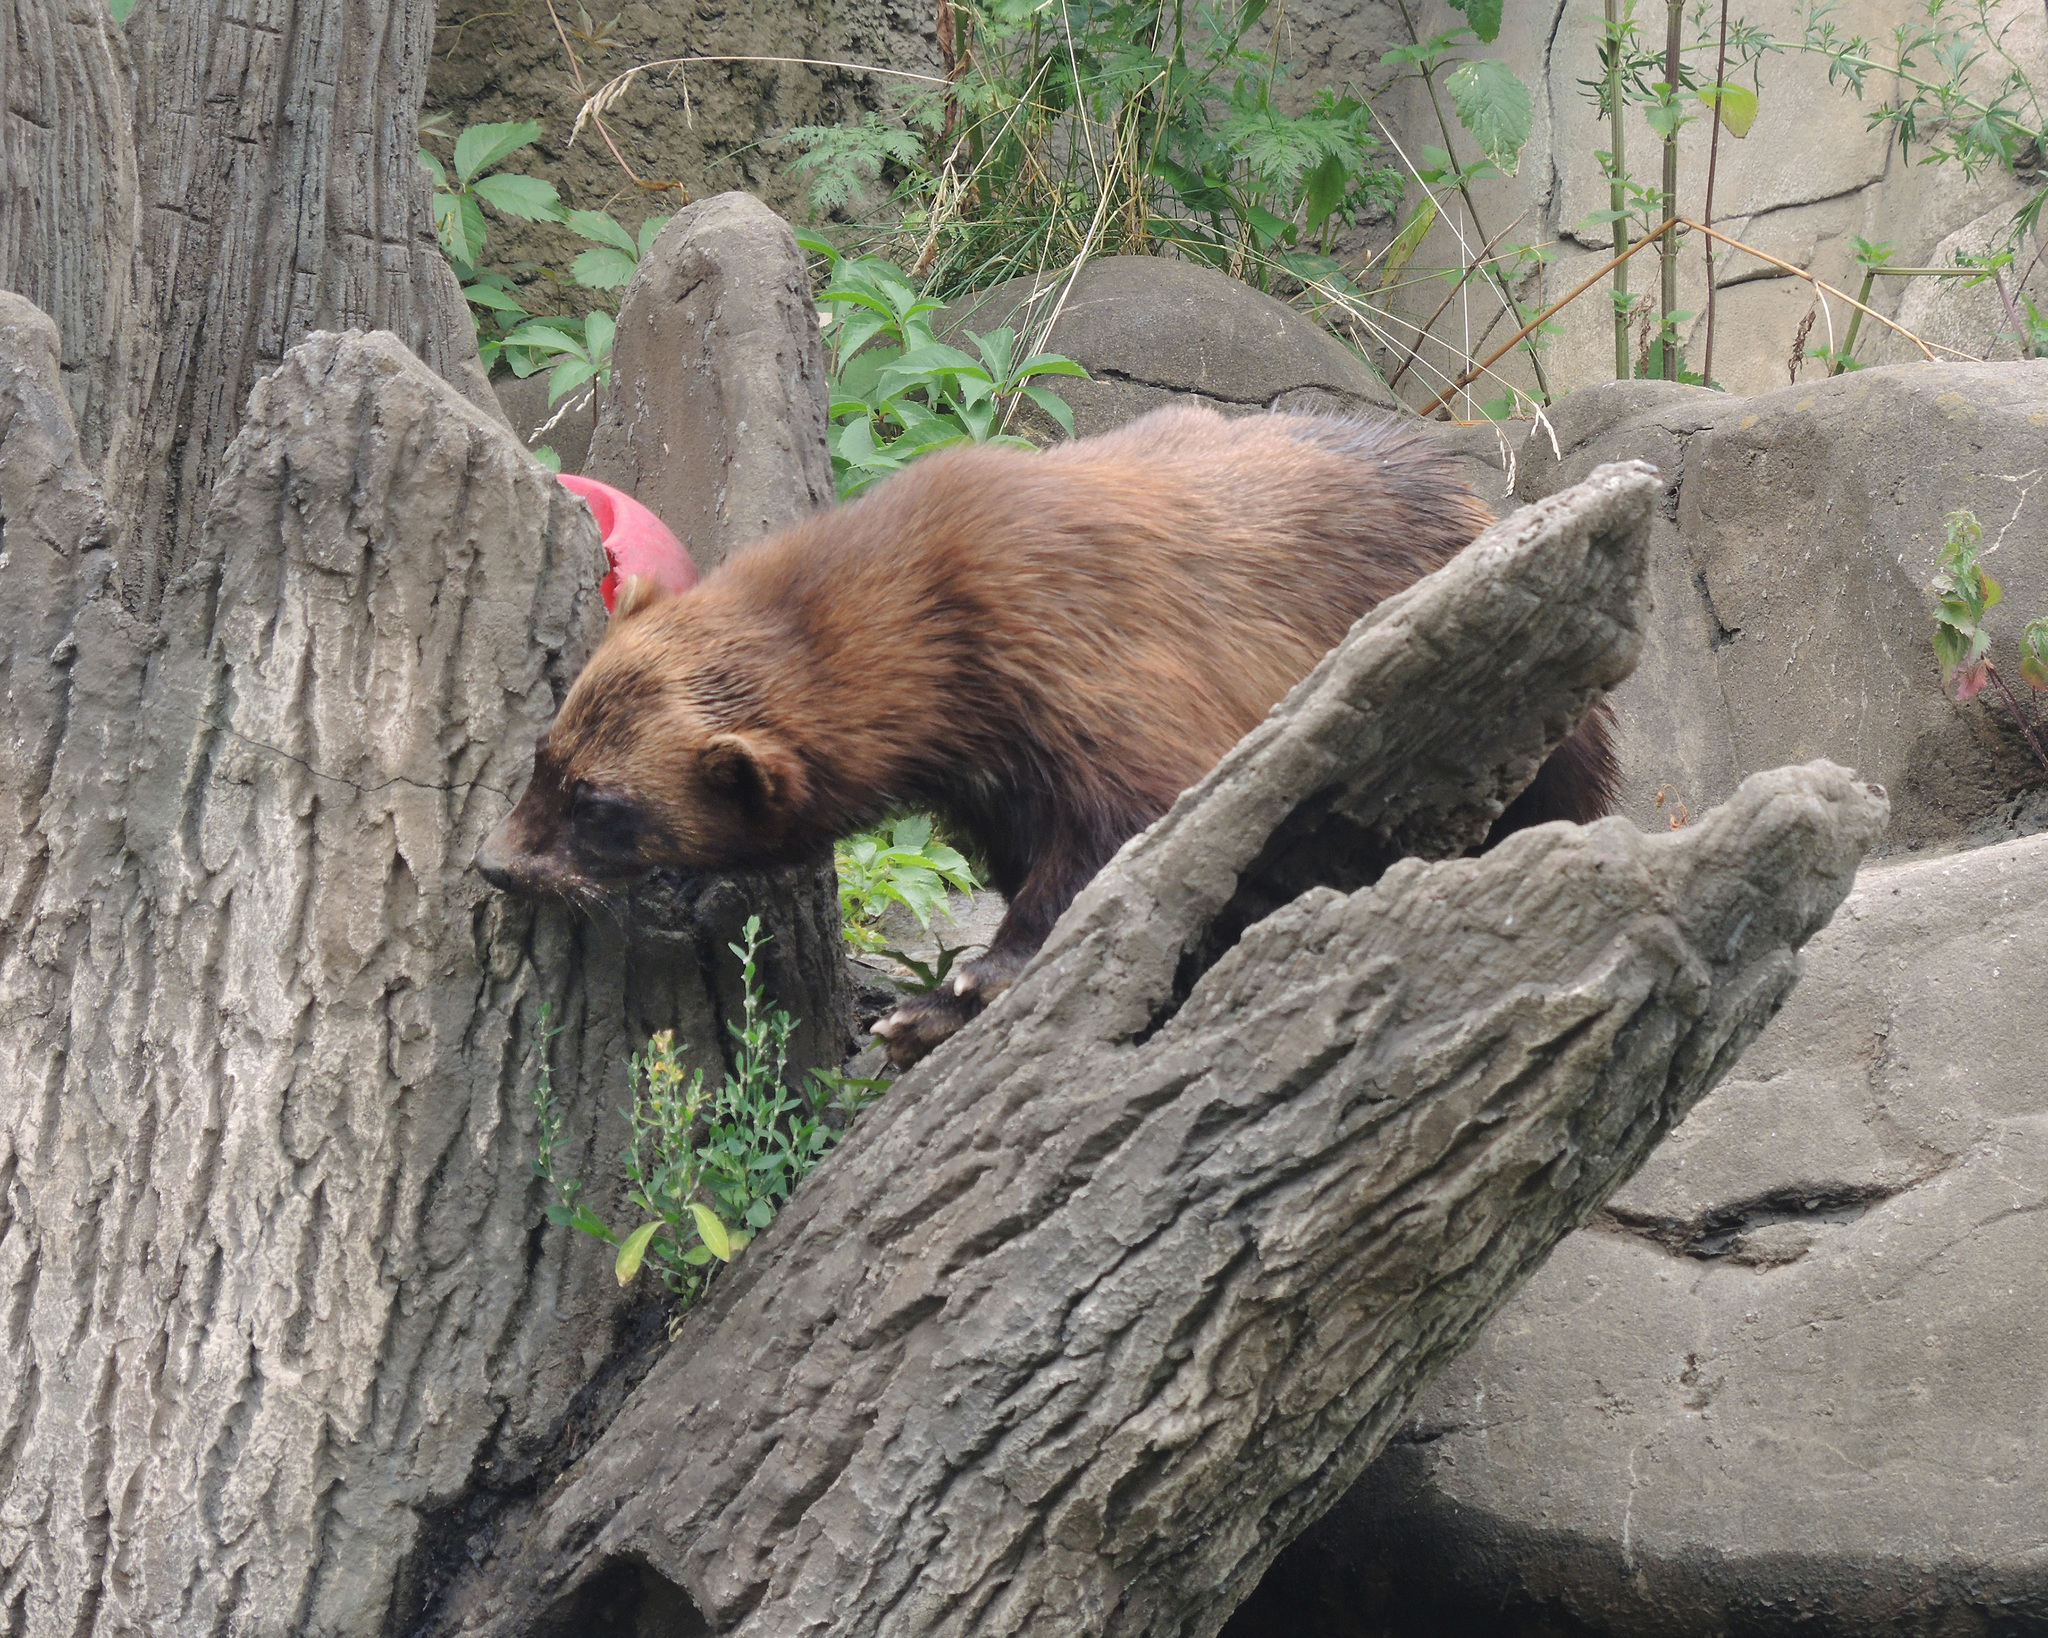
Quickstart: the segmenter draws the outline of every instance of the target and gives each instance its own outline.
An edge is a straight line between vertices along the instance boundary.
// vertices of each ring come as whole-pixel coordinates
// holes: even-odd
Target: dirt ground
[[[741,187],[799,223],[809,218],[801,181],[785,174],[792,154],[772,142],[792,125],[845,123],[885,104],[892,82],[853,70],[767,63],[702,64],[643,76],[605,119],[627,162],[645,180],[682,184],[682,191],[646,191],[632,183],[591,127],[569,144],[581,100],[556,18],[591,90],[637,64],[686,56],[779,56],[930,71],[936,61],[932,7],[915,0],[639,0],[627,5],[556,0],[554,18],[545,0],[449,0],[440,10],[424,115],[445,114],[451,135],[474,123],[535,119],[545,127],[540,141],[510,158],[504,168],[548,179],[571,207],[607,210],[630,227],[707,193]],[[567,264],[584,242],[563,228],[491,215],[486,263],[543,286],[528,303],[537,310],[582,310],[592,295],[567,284]],[[427,146],[447,161],[451,143],[429,139]]]

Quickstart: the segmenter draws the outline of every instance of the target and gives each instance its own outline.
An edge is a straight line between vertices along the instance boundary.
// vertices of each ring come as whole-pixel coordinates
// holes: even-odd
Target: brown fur
[[[927,998],[884,1022],[898,1058],[917,1057],[1012,979],[1078,890],[1116,850],[1196,781],[1376,603],[1441,565],[1492,520],[1419,431],[1290,414],[1227,419],[1200,408],[1164,408],[1114,432],[1039,453],[968,447],[930,455],[848,506],[818,515],[739,555],[690,592],[630,596],[539,747],[532,785],[478,859],[499,884],[572,896],[661,864],[711,870],[790,863],[900,808],[932,808],[980,847],[1010,910],[989,954],[963,968],[961,994]],[[1550,761],[1501,828],[1605,813],[1614,770],[1597,715]]]

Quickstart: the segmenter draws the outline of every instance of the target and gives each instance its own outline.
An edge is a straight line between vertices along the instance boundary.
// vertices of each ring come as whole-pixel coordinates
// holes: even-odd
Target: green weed
[[[422,146],[418,158],[433,180],[433,206],[437,235],[458,276],[475,321],[481,362],[487,373],[501,363],[519,378],[549,369],[549,403],[592,381],[607,381],[616,323],[613,313],[600,309],[582,315],[530,314],[510,276],[481,267],[490,227],[484,207],[518,219],[561,223],[590,244],[571,261],[567,282],[592,290],[612,291],[626,284],[668,217],[649,217],[635,236],[607,213],[566,208],[552,183],[495,168],[542,135],[540,123],[527,121],[469,126],[453,139],[452,170]],[[421,136],[449,140],[442,115],[421,121]]]
[[[1936,596],[1934,647],[1942,667],[1944,684],[1953,684],[1957,701],[1968,701],[1990,683],[2001,696],[2036,757],[2048,770],[2048,748],[2044,748],[2040,732],[2045,726],[2037,703],[2031,711],[2023,707],[1990,658],[1991,635],[1984,623],[1987,612],[2003,600],[2002,587],[1982,568],[1983,531],[1973,512],[1958,509],[1945,515],[1945,536],[1932,586]],[[2036,697],[2048,690],[2048,616],[2030,621],[2022,633],[2020,673]]]
[[[837,844],[834,851],[842,925],[846,941],[857,950],[903,958],[889,949],[879,924],[891,905],[901,905],[927,930],[933,914],[946,909],[948,891],[970,893],[981,886],[969,861],[954,848],[933,836],[933,821],[926,815],[912,815],[872,831],[857,834]],[[931,983],[943,977],[943,966]]]
[[[937,340],[928,317],[942,304],[919,295],[900,268],[876,256],[845,258],[827,241],[804,233],[799,242],[826,262],[826,284],[816,297],[828,346],[830,442],[837,491],[843,500],[930,450],[967,442],[1031,445],[1002,430],[1012,406],[1020,397],[1034,402],[1071,435],[1072,410],[1038,380],[1053,375],[1086,377],[1080,365],[1052,353],[1014,359],[1015,333],[1006,326],[986,335],[965,333],[979,357]]]
[[[538,1072],[533,1093],[540,1134],[534,1173],[551,1187],[548,1220],[616,1247],[615,1276],[627,1285],[651,1264],[681,1311],[700,1299],[719,1268],[731,1262],[764,1227],[885,1083],[814,1070],[802,1095],[788,1085],[788,1045],[796,1024],[785,1010],[767,1004],[758,978],[757,955],[766,938],[758,917],[749,917],[740,942],[728,946],[742,963],[743,1016],[727,1025],[735,1041],[731,1069],[712,1085],[701,1069],[689,1069],[671,1031],[658,1032],[629,1063],[631,1139],[621,1159],[630,1202],[642,1220],[630,1227],[613,1227],[582,1199],[581,1183],[557,1176],[554,1158],[564,1119],[552,1084],[550,1008],[541,1008]]]

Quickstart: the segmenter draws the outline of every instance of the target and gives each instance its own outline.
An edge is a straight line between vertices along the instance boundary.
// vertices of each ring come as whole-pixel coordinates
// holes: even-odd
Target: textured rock
[[[2048,836],[1952,856],[1865,869],[1832,925],[1807,948],[1808,976],[1738,1069],[1509,1305],[1471,1351],[1433,1385],[1385,1459],[1280,1567],[1234,1632],[1320,1634],[1551,1630],[1626,1635],[2032,1632],[2048,1622],[2048,1425],[2042,1417],[2043,1358],[2048,1352],[2048,1104],[2040,1083],[2048,1036],[2038,985],[2048,962]]]
[[[642,262],[622,302],[611,387],[603,396],[584,471],[635,496],[673,528],[702,571],[835,498],[825,437],[827,397],[823,357],[803,258],[787,225],[749,195],[719,195],[686,208],[665,228]],[[700,989],[678,1026],[679,1036],[699,1042],[714,1061],[725,1036],[720,1019],[739,1009],[738,971],[726,952],[750,914],[759,913],[772,934],[761,960],[764,982],[800,1022],[791,1047],[798,1064],[840,1063],[851,1031],[853,1003],[837,909],[836,879],[829,856],[772,872],[686,878],[665,871],[633,891],[629,910],[640,946],[713,975],[714,994]]]
[[[543,446],[555,449],[563,473],[582,473],[587,465],[596,416],[595,392],[573,391],[552,406],[548,401],[548,374],[544,371],[521,379],[508,374],[492,377],[492,388],[510,423],[526,448],[537,450]]]
[[[614,352],[614,385],[592,438],[586,472],[635,496],[670,525],[706,571],[729,553],[834,499],[827,444],[825,364],[804,260],[788,225],[749,195],[728,192],[687,207],[664,228],[624,294]]]
[[[1659,612],[1639,671],[1616,694],[1628,814],[1644,824],[1665,824],[1677,803],[1693,814],[1724,799],[1750,771],[1825,755],[1886,786],[1895,804],[1889,846],[1944,845],[2040,823],[2048,780],[1992,691],[1960,706],[1943,690],[1931,643],[1931,580],[1947,511],[1967,506],[1981,519],[2006,601],[1992,613],[1995,661],[2016,678],[2018,633],[2028,619],[2048,613],[2048,492],[2040,456],[2048,415],[2048,363],[1887,367],[1745,400],[1660,383],[1612,384],[1576,393],[1550,415],[1550,431],[1523,422],[1509,441],[1519,499],[1544,496],[1605,460],[1644,459],[1657,465],[1670,486],[1653,535],[1652,585]],[[1489,428],[1454,435],[1474,464],[1499,460],[1500,445]]]
[[[1051,332],[1038,349],[1069,356],[1089,369],[1092,381],[1053,377],[1045,380],[1073,408],[1078,436],[1109,429],[1164,403],[1193,399],[1232,414],[1259,408],[1342,411],[1392,409],[1397,402],[1368,366],[1301,314],[1237,280],[1190,263],[1153,257],[1107,257],[1088,264],[1068,291],[1062,278],[1010,280],[947,310],[941,323],[985,333],[1007,324],[1035,342],[1052,318]]]
[[[1464,849],[1639,646],[1649,478],[1620,467],[1524,515],[1365,619],[1285,704],[1086,888],[1025,976],[991,1011],[903,1079],[755,1245],[513,1551],[476,1569],[446,1608],[450,1627],[492,1633],[713,1628],[740,1633],[1213,1633],[1282,1543],[1339,1494],[1422,1382],[1735,1058],[1796,977],[1796,947],[1827,917],[1883,816],[1883,800],[1833,768],[1780,770],[1686,833],[1648,838],[1624,822],[1526,832],[1481,860],[1377,862]],[[1285,904],[1221,952],[1215,936],[1274,898]],[[1313,885],[1320,865],[1355,892]]]

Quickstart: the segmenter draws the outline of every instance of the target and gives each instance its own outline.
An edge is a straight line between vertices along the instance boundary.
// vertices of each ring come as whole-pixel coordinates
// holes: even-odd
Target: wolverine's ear
[[[699,771],[710,785],[755,811],[788,813],[803,804],[808,795],[808,781],[801,761],[785,748],[759,736],[723,732],[708,739],[699,753]]]
[[[632,575],[623,579],[617,589],[610,618],[614,621],[622,621],[634,614],[654,606],[675,594],[665,589],[652,576]]]

